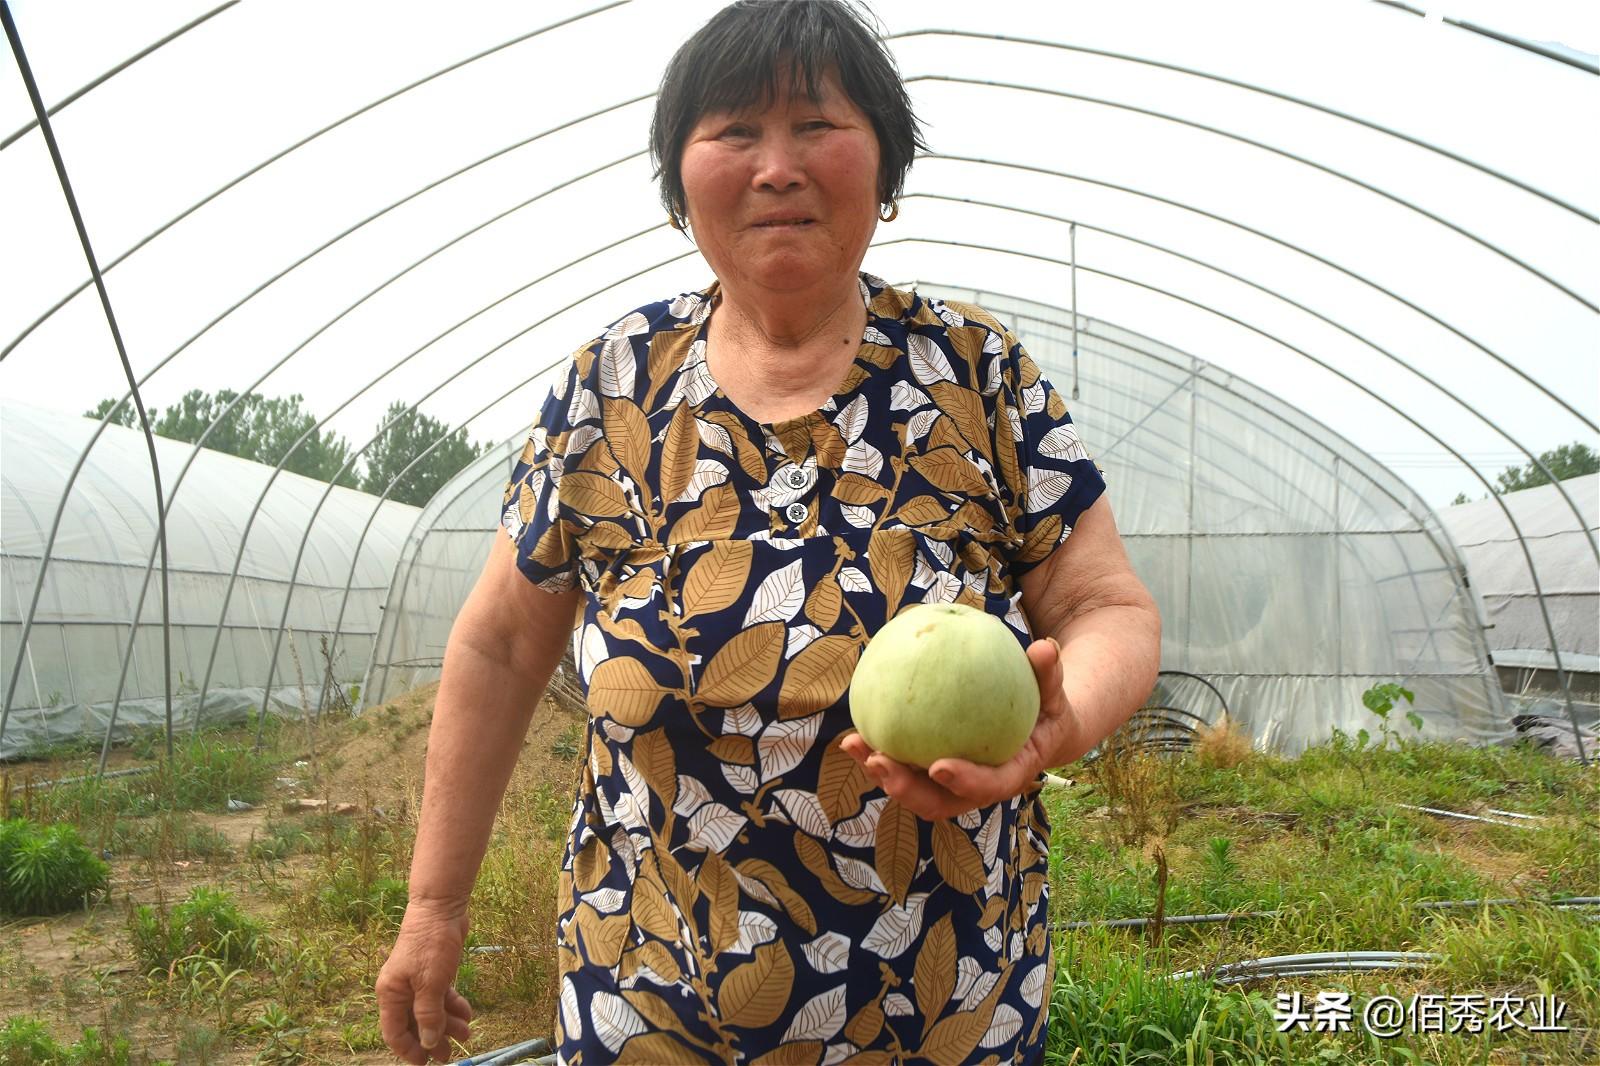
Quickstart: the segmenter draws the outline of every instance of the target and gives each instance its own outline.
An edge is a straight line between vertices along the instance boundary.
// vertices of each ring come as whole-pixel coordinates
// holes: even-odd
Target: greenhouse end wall
[[[1458,555],[1429,509],[1403,482],[1336,434],[1236,377],[1141,335],[1079,317],[1077,399],[1068,406],[1103,473],[1129,556],[1160,605],[1164,616],[1163,668],[1203,674],[1223,693],[1230,711],[1261,746],[1291,753],[1329,737],[1335,727],[1351,733],[1374,724],[1360,697],[1373,684],[1401,680],[1415,693],[1426,736],[1490,744],[1513,736]],[[451,623],[488,555],[505,480],[522,445],[521,436],[503,443],[447,485],[424,510],[397,568],[364,697],[380,702],[436,677]],[[1072,318],[1068,311],[993,294],[923,283],[923,295],[978,303],[1010,325],[1064,396],[1073,389]],[[1169,686],[1175,698],[1207,702],[1180,685]]]

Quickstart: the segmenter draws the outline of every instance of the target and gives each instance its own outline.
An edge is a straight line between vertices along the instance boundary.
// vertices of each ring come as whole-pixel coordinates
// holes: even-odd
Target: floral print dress
[[[941,1063],[1032,1061],[1041,1057],[1052,969],[1047,922],[1048,823],[1034,790],[951,821],[925,822],[886,796],[838,746],[851,727],[846,688],[864,642],[901,608],[921,602],[964,602],[1004,618],[1024,646],[1031,638],[1017,579],[1057,547],[1105,486],[1057,395],[1012,335],[980,308],[925,299],[862,274],[868,324],[856,359],[836,395],[817,412],[775,424],[756,423],[727,400],[707,369],[704,338],[717,287],[637,309],[576,353],[563,383],[553,390],[507,487],[502,516],[525,575],[549,592],[582,585],[585,607],[573,641],[591,712],[586,755],[558,890],[559,1052],[564,1063]]]

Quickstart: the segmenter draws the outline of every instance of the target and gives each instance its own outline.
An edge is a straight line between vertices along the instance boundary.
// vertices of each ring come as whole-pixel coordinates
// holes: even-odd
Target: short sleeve
[[[1069,535],[1079,518],[1105,491],[1104,478],[1081,441],[1063,400],[1010,332],[1004,334],[1007,350],[1002,392],[1006,399],[1006,427],[1014,444],[1017,461],[1013,480],[1019,483],[1007,486],[1014,526],[1023,541],[1012,562],[1012,573],[1019,576],[1047,558]]]
[[[555,594],[573,587],[577,574],[577,558],[571,524],[561,520],[560,485],[565,462],[578,434],[574,423],[581,415],[583,390],[574,360],[561,384],[552,388],[511,475],[503,497],[501,525],[517,546],[517,563],[520,570],[541,589]]]

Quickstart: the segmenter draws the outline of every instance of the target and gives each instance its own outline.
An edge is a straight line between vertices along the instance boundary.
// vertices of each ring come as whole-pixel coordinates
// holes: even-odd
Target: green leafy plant
[[[87,848],[75,827],[63,823],[45,827],[26,819],[11,819],[0,822],[0,914],[29,915],[50,915],[83,906],[104,891],[109,877],[109,866]]]
[[[176,1046],[177,1061],[201,1066],[214,1066],[225,1061],[228,1045],[227,1037],[217,1029],[198,1020],[188,1020],[183,1024]]]
[[[269,1002],[250,1027],[251,1031],[267,1037],[267,1042],[257,1056],[254,1062],[276,1066],[291,1066],[305,1061],[308,1029],[278,1003]]]
[[[1418,734],[1423,726],[1423,718],[1410,708],[1414,703],[1414,693],[1395,682],[1374,684],[1363,693],[1362,700],[1364,706],[1378,718],[1380,731],[1384,739],[1382,747],[1387,748],[1392,740],[1398,746],[1404,746],[1398,728],[1391,724],[1390,716],[1399,701],[1403,698],[1408,708],[1404,717]],[[1364,747],[1371,736],[1364,728],[1358,731],[1358,748]]]
[[[129,1066],[131,1050],[129,1042],[125,1037],[114,1037],[108,1043],[93,1026],[85,1028],[81,1039],[69,1046],[60,1045],[38,1019],[19,1015],[8,1019],[0,1029],[0,1063],[4,1066]]]
[[[354,865],[345,863],[333,871],[328,882],[318,894],[317,901],[321,914],[364,930],[373,922],[398,927],[408,902],[408,885],[403,879],[387,876],[364,878]]]
[[[0,1061],[10,1066],[30,1066],[56,1062],[61,1054],[60,1045],[53,1039],[43,1023],[34,1018],[19,1015],[10,1018],[0,1030]]]
[[[299,826],[292,823],[280,821],[268,821],[263,828],[264,835],[252,838],[248,850],[249,857],[258,861],[271,862],[280,861],[311,847],[313,842],[311,836]]]
[[[1225,883],[1232,880],[1237,872],[1237,864],[1230,854],[1232,843],[1228,837],[1219,837],[1209,838],[1206,856],[1207,876],[1217,883]]]
[[[576,725],[568,725],[558,736],[550,746],[550,753],[555,757],[569,760],[576,759],[581,753],[582,734]]]
[[[247,967],[256,960],[261,937],[260,924],[243,914],[227,892],[199,885],[168,914],[144,904],[131,911],[129,923],[136,955],[147,972],[172,971],[174,964],[186,959],[209,960],[235,967]]]

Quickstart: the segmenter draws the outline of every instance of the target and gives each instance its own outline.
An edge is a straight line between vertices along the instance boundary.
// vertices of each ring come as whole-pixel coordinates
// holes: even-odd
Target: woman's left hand
[[[1023,748],[1006,763],[991,767],[956,758],[940,758],[925,770],[899,762],[871,748],[857,732],[842,740],[841,748],[857,761],[890,797],[926,821],[950,819],[968,811],[988,807],[1024,792],[1051,763],[1052,754],[1062,750],[1073,720],[1071,708],[1064,692],[1060,647],[1054,639],[1035,640],[1026,650],[1040,688],[1040,713],[1035,727]]]

